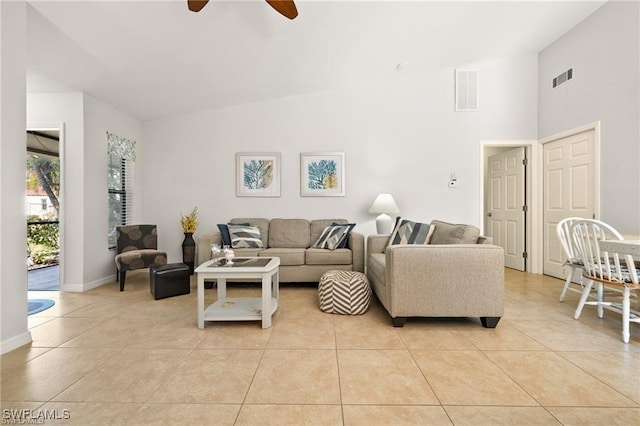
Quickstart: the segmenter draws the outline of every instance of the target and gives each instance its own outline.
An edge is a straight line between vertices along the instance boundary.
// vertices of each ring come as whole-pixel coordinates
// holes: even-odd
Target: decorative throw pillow
[[[346,224],[341,226],[345,226],[345,225],[349,226],[349,228],[345,237],[337,248],[347,248],[348,242],[348,238],[350,233],[355,226],[357,224],[353,223],[351,224]],[[332,226],[340,226],[341,224],[336,223],[332,223]]]
[[[258,227],[243,225],[227,224],[232,248],[263,248],[260,231]]]
[[[474,244],[477,242],[480,232],[478,228],[472,225],[460,224],[455,224],[434,220],[430,223],[437,228],[431,239],[430,244],[438,245],[439,244]]]
[[[396,224],[385,248],[394,245],[429,244],[432,235],[436,227],[426,223],[421,223],[403,219],[399,217],[396,222]]]
[[[227,224],[218,224],[217,226],[221,235],[221,239],[223,247],[225,245],[230,246],[232,245],[230,236],[228,226]],[[250,226],[250,224],[248,223],[244,223],[240,224],[235,224],[237,225]]]
[[[346,239],[351,228],[350,225],[332,225],[326,227],[321,234],[317,241],[313,244],[312,248],[316,248],[333,250],[339,247],[342,242]]]
[[[387,241],[386,245],[383,248],[382,253],[386,253],[386,249],[390,244],[392,238],[396,232],[396,230],[402,220],[401,216],[397,216],[389,238]]]

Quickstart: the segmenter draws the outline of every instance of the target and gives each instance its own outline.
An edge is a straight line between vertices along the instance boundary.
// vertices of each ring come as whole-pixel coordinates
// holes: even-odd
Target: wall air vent
[[[555,88],[567,82],[573,78],[573,68],[571,68],[566,71],[553,78],[552,83],[552,88]]]
[[[478,72],[474,69],[455,69],[455,110],[459,112],[478,111]]]

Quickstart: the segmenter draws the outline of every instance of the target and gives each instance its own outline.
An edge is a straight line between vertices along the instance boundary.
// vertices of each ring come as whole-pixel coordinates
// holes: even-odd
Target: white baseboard
[[[0,342],[0,355],[3,355],[21,346],[28,344],[32,342],[32,337],[30,331],[21,334],[5,340]]]
[[[64,292],[83,292],[91,290],[99,287],[106,284],[112,283],[116,281],[116,275],[112,275],[92,282],[79,284],[62,284],[60,290]]]

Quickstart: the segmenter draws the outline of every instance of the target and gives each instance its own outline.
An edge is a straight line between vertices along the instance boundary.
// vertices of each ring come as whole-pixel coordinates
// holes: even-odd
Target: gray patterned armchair
[[[120,291],[124,290],[125,277],[128,270],[142,269],[151,267],[153,265],[163,265],[167,263],[167,253],[157,250],[157,229],[156,225],[126,225],[116,227],[116,252],[115,261],[118,273]]]

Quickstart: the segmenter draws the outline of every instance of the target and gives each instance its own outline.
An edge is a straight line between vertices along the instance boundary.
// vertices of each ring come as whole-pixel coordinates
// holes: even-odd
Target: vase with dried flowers
[[[183,215],[181,212],[181,224],[185,237],[182,244],[183,263],[189,267],[190,274],[194,274],[195,248],[196,245],[193,237],[198,225],[197,215],[198,213],[198,209],[196,205],[189,215]]]

